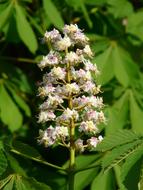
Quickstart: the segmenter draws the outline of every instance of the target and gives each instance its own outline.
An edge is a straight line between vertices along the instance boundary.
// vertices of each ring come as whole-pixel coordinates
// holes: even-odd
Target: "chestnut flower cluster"
[[[48,44],[50,48],[49,52],[38,65],[42,71],[44,69],[47,71],[44,75],[40,86],[38,90],[39,91],[38,95],[43,98],[44,102],[39,107],[40,111],[38,119],[38,122],[43,123],[48,122],[50,126],[44,131],[40,130],[39,143],[43,143],[47,147],[58,144],[65,146],[69,149],[71,142],[71,137],[76,151],[82,152],[86,149],[90,150],[96,147],[98,143],[102,140],[102,136],[99,133],[98,125],[106,121],[104,114],[102,111],[103,106],[103,102],[102,98],[96,95],[100,92],[100,86],[95,84],[92,77],[92,72],[95,76],[99,74],[99,72],[96,65],[91,62],[93,55],[89,45],[89,39],[83,32],[76,24],[71,24],[69,25],[65,25],[63,29],[63,34],[61,35],[59,31],[55,29],[49,32],[46,32],[44,36],[44,41]],[[71,131],[74,127],[74,138]]]

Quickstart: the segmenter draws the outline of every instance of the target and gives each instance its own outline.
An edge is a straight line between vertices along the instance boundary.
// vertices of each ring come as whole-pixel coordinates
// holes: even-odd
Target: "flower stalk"
[[[69,149],[69,160],[68,177],[69,175],[68,188],[70,190],[74,190],[74,178],[76,171],[75,154],[84,152],[86,150],[93,150],[102,139],[102,137],[99,133],[98,124],[105,122],[104,112],[102,112],[103,102],[102,98],[96,95],[100,92],[100,86],[95,83],[92,77],[92,73],[97,76],[99,72],[95,64],[90,61],[93,55],[89,45],[89,40],[78,26],[73,24],[69,25],[65,25],[63,29],[63,35],[60,34],[58,30],[55,29],[49,32],[46,32],[44,36],[44,41],[48,43],[50,52],[48,53],[38,65],[42,71],[48,68],[47,73],[43,75],[43,80],[39,89],[39,93],[38,95],[42,97],[44,101],[39,108],[40,110],[38,122],[44,123],[52,121],[53,125],[51,125],[45,130],[40,130],[40,134],[38,142],[46,147],[54,146],[55,144],[64,146]]]

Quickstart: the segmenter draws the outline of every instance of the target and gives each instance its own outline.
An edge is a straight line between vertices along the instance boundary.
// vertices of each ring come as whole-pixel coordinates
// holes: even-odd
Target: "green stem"
[[[74,183],[75,173],[70,171],[69,174],[69,180],[68,178],[69,181],[68,186],[68,190],[74,190]]]
[[[75,132],[75,125],[73,117],[71,120],[70,127],[70,149],[69,147],[70,152],[69,165],[69,172],[68,187],[69,190],[74,190],[74,178],[75,172],[74,174],[75,170],[75,146],[74,142]],[[67,63],[67,83],[71,83],[70,67],[70,63]],[[68,107],[71,109],[73,109],[73,99],[72,95],[69,95],[68,100]],[[66,54],[68,51],[67,49]]]
[[[38,61],[32,59],[24,58],[16,58],[12,57],[0,56],[0,60],[12,61],[16,62],[14,61],[18,62],[22,62],[33,63],[38,63]]]
[[[68,173],[65,171],[67,170],[61,167],[50,163],[43,160],[41,160],[37,158],[29,156],[18,151],[13,149],[11,149],[11,153],[12,152],[16,154],[29,159],[40,163],[54,168],[65,172]]]

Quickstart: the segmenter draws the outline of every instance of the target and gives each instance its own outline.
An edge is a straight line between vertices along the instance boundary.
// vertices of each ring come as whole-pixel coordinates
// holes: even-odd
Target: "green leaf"
[[[43,5],[45,12],[49,19],[56,27],[60,29],[64,26],[64,22],[62,18],[60,13],[54,4],[51,0],[43,0]]]
[[[141,41],[143,41],[143,18],[142,20],[143,16],[143,11],[138,11],[140,12],[135,13],[128,17],[128,22],[126,30],[127,32],[128,33],[136,37]]]
[[[79,172],[75,175],[75,190],[80,190],[85,189],[83,188],[90,184],[93,179],[94,179],[98,172],[98,168],[99,170],[98,166],[97,168],[94,168]],[[82,168],[94,165],[99,157],[99,155],[95,154],[91,155],[81,155],[76,158],[76,160],[77,170],[81,168]]]
[[[112,47],[111,46],[101,54],[97,56],[95,60],[98,66],[101,71],[102,75],[99,76],[99,82],[104,85],[105,84],[109,82],[114,76],[114,73],[112,69],[110,68],[113,68],[112,53],[111,55],[112,51]]]
[[[125,50],[118,46],[116,46],[113,51],[114,61],[114,67],[115,75],[118,81],[125,87],[126,87],[130,84],[131,86],[134,79],[135,80],[138,76],[138,69],[128,53]]]
[[[124,52],[120,53],[120,49],[116,46],[113,51],[113,58],[115,62],[114,67],[115,75],[117,78],[117,79],[123,86],[127,87],[129,84],[130,80],[128,75],[127,72],[126,67],[125,69],[124,65],[127,64],[122,58],[122,53]]]
[[[17,67],[12,65],[11,63],[3,62],[1,65],[0,73],[0,77],[4,78],[4,81],[8,83],[8,85],[12,85],[10,86],[18,91],[20,91],[28,93],[32,93],[31,87],[30,85],[30,81],[28,81],[28,79],[26,75],[22,70]],[[2,76],[6,75],[6,77],[4,77]]]
[[[128,16],[132,14],[133,12],[133,7],[131,3],[129,1],[125,0],[119,0],[121,1],[117,0],[107,0],[108,6],[109,4],[108,9],[108,11],[112,14],[113,14],[115,18],[120,18]]]
[[[75,175],[75,190],[82,190],[88,185],[89,185],[98,173],[98,170],[100,169],[96,168],[91,168],[93,169],[89,169],[85,171],[79,172]]]
[[[7,165],[7,160],[5,156],[3,151],[0,149],[0,174],[1,176],[6,169],[8,164]]]
[[[99,190],[101,189],[102,190],[112,190],[110,189],[114,190],[115,188],[115,181],[114,176],[112,171],[111,170],[105,173],[100,172],[98,175],[93,181],[91,185],[91,190],[97,190],[95,189]]]
[[[125,187],[121,178],[121,167],[118,165],[114,166],[113,168],[116,180],[119,190],[127,190],[127,188]]]
[[[33,178],[27,178],[26,181],[27,179],[28,183],[30,183],[31,186],[33,190],[34,187],[34,190],[51,190],[51,188],[47,185],[43,183],[37,181]]]
[[[96,38],[95,36],[95,40],[96,42],[94,44],[93,43],[92,49],[96,54],[100,52],[104,51],[106,51],[104,50],[108,48],[110,44],[109,45],[109,40],[108,39],[104,39],[98,40],[96,41]],[[96,56],[94,60],[96,61]],[[89,37],[91,40],[90,36]]]
[[[112,133],[110,133],[107,137],[106,136],[102,142],[98,144],[96,150],[99,151],[106,151],[116,147],[120,145],[121,145],[132,142],[138,139],[140,137],[133,132],[129,130],[123,129],[125,130],[117,130],[116,132]]]
[[[141,165],[140,179],[140,180],[138,184],[138,186],[139,190],[142,190],[143,188],[143,162]]]
[[[108,49],[107,49],[102,53],[97,56],[95,60],[96,60],[97,64],[98,65],[100,69],[102,74],[99,77],[99,82],[102,82],[100,83],[105,84],[109,82],[115,76],[119,83],[125,87],[126,87],[133,84],[133,82],[139,75],[138,69],[134,62],[131,58],[129,54],[122,48],[118,46],[118,45],[115,41],[111,41],[111,44]]]
[[[9,190],[7,187],[9,187],[10,188],[11,187],[11,188],[13,188],[13,180],[14,180],[14,175],[10,175],[4,179],[3,179],[0,181],[0,189],[6,188],[7,190]],[[11,184],[9,185],[9,183]],[[9,186],[10,186],[10,187]],[[11,190],[11,189],[10,190]]]
[[[23,180],[22,176],[16,175],[15,185],[17,190],[28,190],[26,189],[31,190],[33,189],[31,187],[30,189],[30,184],[28,184]]]
[[[51,190],[51,188],[47,185],[43,183],[41,183],[37,181],[33,178],[27,178],[17,175],[16,176],[15,182],[17,190]]]
[[[9,128],[12,132],[19,129],[20,128],[22,124],[23,118],[19,110],[15,104],[12,100],[8,93],[3,85],[0,85],[0,115],[1,119],[4,124],[8,125]]]
[[[3,9],[0,13],[0,30],[2,30],[4,25],[6,24],[9,17],[12,12],[13,6],[11,2],[9,5],[7,5],[8,3],[5,5],[5,9]]]
[[[106,0],[84,0],[85,4],[90,5],[95,5],[99,6],[106,5],[104,4],[108,1]]]
[[[124,182],[125,179],[128,174],[128,173],[135,163],[142,157],[143,153],[142,149],[143,151],[143,145],[139,146],[125,161],[121,168],[121,178]]]
[[[87,22],[89,27],[92,28],[93,25],[88,13],[88,12],[84,3],[83,0],[78,0],[79,5],[78,3],[78,5],[81,9],[84,15],[86,22]]]
[[[37,51],[38,46],[35,34],[34,33],[31,26],[27,20],[26,17],[25,12],[24,12],[22,7],[16,3],[15,4],[16,16],[16,20],[18,33],[21,39],[28,48],[32,53],[35,53],[36,49]]]
[[[132,92],[130,90],[130,116],[132,127],[132,128],[135,132],[142,133],[143,135],[143,124],[142,126],[143,122],[143,110],[140,108],[135,99]]]
[[[31,112],[29,107],[21,97],[8,85],[7,86],[8,88],[12,94],[14,99],[21,109],[24,110],[26,115],[30,117],[31,116]]]
[[[107,170],[111,168],[115,165],[116,165],[126,158],[130,155],[137,149],[139,145],[143,144],[143,141],[139,139],[135,141],[124,145],[118,147],[113,149],[112,151],[107,153],[103,159],[102,162],[102,166],[104,170],[107,169]]]
[[[126,92],[116,101],[112,107],[108,108],[108,113],[109,113],[108,117],[110,118],[108,123],[108,127],[106,129],[106,134],[110,134],[110,132],[113,133],[115,131],[124,127],[127,121],[128,114],[129,108],[129,101],[128,96],[129,98],[129,93],[127,89]]]
[[[34,148],[26,144],[19,141],[14,141],[12,145],[13,145],[13,149],[16,150],[21,153],[32,157],[41,159],[42,158],[38,151]]]
[[[13,190],[14,188],[14,184],[15,176],[12,176],[9,182],[4,186],[3,190]]]
[[[19,164],[17,160],[10,154],[7,152],[6,151],[7,158],[9,162],[10,166],[13,170],[14,172],[21,175],[25,177],[27,176],[25,171],[24,170]]]

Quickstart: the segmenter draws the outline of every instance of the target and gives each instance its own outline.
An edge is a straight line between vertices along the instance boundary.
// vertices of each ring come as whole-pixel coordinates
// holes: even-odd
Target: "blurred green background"
[[[37,96],[37,84],[42,78],[42,73],[37,66],[42,56],[47,54],[48,47],[42,44],[42,39],[46,30],[50,30],[54,27],[60,30],[64,24],[68,24],[72,23],[77,24],[86,34],[90,39],[92,49],[95,55],[93,62],[97,64],[102,74],[98,77],[98,83],[102,85],[102,88],[105,106],[105,111],[108,121],[107,126],[103,126],[103,135],[107,136],[119,129],[129,129],[140,135],[143,135],[143,0],[0,0],[0,180],[0,189],[9,190],[46,190],[50,189],[66,190],[66,177],[52,169],[36,162],[23,158],[9,152],[11,146],[18,150],[34,157],[43,156],[45,160],[61,165],[65,163],[68,158],[68,152],[63,148],[46,149],[36,144],[39,128],[45,127],[37,124],[37,119],[39,100]],[[121,169],[117,166],[102,175],[99,168],[94,168],[77,174],[76,181],[75,190],[118,190],[116,189],[125,190],[143,190],[143,184],[142,155],[140,152],[131,164],[125,168]],[[77,158],[77,162],[80,166],[87,165],[94,162],[99,154],[86,153]]]

